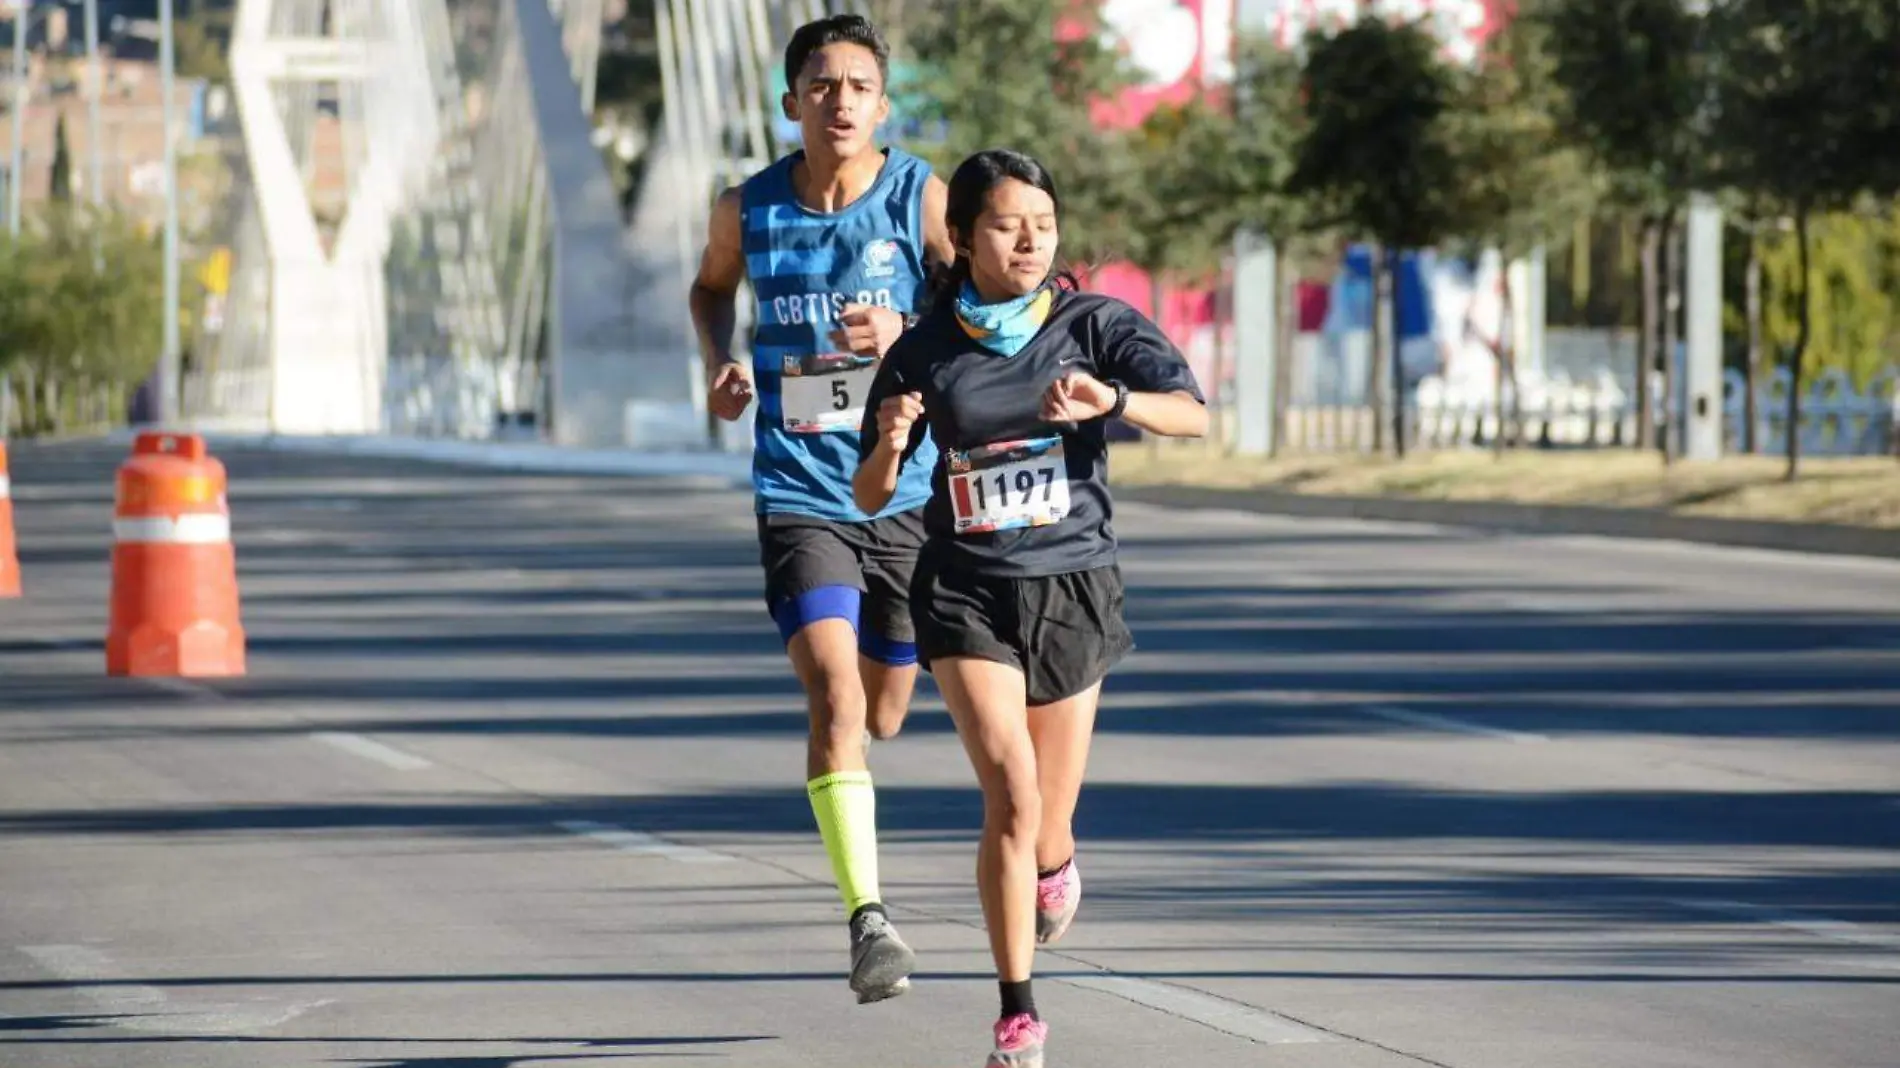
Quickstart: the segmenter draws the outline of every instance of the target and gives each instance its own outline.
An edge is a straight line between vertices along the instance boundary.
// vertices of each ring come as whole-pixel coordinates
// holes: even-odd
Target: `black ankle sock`
[[[876,913],[888,919],[888,913],[883,905],[877,902],[872,902],[861,906],[852,913],[848,922],[853,926],[864,916],[868,913]]]
[[[1040,1020],[1035,1005],[1031,988],[1032,980],[1027,979],[1017,982],[1000,981],[999,986],[1001,997],[1001,1018],[1007,1018],[1026,1013],[1036,1020]]]
[[[1052,869],[1038,872],[1038,881],[1047,879],[1063,871],[1073,863],[1073,857]]]

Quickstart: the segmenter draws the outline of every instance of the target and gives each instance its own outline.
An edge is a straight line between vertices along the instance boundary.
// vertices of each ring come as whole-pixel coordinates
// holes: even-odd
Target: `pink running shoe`
[[[1043,1048],[1049,1030],[1047,1025],[1025,1013],[998,1020],[994,1027],[995,1049],[988,1058],[985,1068],[1044,1068]]]
[[[1053,874],[1037,881],[1037,939],[1039,944],[1052,944],[1062,937],[1074,919],[1081,899],[1081,882],[1076,864],[1073,859]]]

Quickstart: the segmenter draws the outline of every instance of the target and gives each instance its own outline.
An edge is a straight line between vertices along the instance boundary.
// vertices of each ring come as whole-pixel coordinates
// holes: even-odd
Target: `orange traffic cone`
[[[118,473],[109,629],[106,640],[107,672],[114,676],[231,676],[245,673],[245,641],[239,618],[239,601],[223,464],[208,455],[203,438],[193,435],[142,432]]]
[[[22,592],[20,572],[10,496],[10,483],[5,442],[0,442],[0,598],[12,598],[21,596]]]

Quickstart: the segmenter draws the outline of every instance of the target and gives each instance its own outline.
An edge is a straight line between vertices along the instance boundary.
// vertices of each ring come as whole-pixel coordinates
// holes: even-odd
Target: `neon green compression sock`
[[[881,903],[878,875],[875,792],[869,771],[847,771],[825,775],[808,782],[807,792],[849,917],[866,904]]]

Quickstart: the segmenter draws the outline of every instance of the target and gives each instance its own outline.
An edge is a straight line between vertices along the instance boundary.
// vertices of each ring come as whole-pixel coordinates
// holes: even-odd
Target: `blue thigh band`
[[[789,643],[792,637],[805,626],[823,619],[840,618],[849,622],[854,629],[858,626],[861,596],[861,591],[849,586],[828,585],[817,587],[792,597],[783,599],[774,605],[771,613],[785,642]]]
[[[916,642],[894,640],[877,633],[861,633],[859,641],[860,652],[868,658],[891,667],[914,665],[919,661]]]

